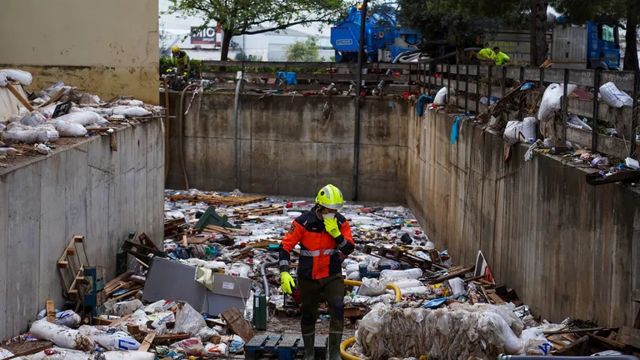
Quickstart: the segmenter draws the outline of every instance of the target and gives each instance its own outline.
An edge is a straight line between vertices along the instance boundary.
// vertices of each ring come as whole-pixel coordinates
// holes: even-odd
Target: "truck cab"
[[[553,36],[551,56],[554,68],[587,69],[616,70],[620,69],[620,51],[618,26],[614,24],[601,23],[589,21],[584,25],[579,26],[567,24],[556,24],[553,30]]]

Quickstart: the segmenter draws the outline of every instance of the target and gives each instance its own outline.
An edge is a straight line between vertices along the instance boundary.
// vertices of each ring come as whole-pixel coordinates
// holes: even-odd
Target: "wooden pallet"
[[[90,289],[90,285],[84,275],[84,270],[90,266],[86,250],[85,240],[84,236],[77,235],[72,237],[56,264],[63,284],[63,290],[65,297],[75,301],[77,304],[81,304],[84,298],[85,293]]]
[[[279,204],[273,204],[266,206],[261,206],[253,208],[235,209],[234,212],[234,216],[243,219],[249,217],[256,217],[275,214],[283,214],[283,205]]]
[[[178,194],[168,197],[172,201],[181,201],[204,202],[210,205],[240,206],[265,200],[267,196],[259,195],[224,196],[215,194],[207,195],[209,194]]]
[[[280,360],[292,360],[304,353],[304,344],[301,334],[263,334],[254,336],[245,346],[245,359],[258,359],[267,356],[275,356]],[[314,347],[316,358],[325,358],[326,353],[328,335],[316,335]]]

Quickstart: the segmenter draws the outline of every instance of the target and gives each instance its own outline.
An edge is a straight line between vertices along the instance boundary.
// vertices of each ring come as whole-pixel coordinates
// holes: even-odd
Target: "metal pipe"
[[[465,65],[465,91],[464,108],[465,116],[468,112],[468,96],[469,86],[468,88],[469,82],[469,65]]]
[[[488,65],[488,83],[487,102],[487,106],[488,108],[491,104],[492,88],[492,65]]]
[[[170,149],[171,151],[170,142],[170,120],[169,115],[170,111],[169,96],[169,88],[167,78],[163,77],[164,98],[165,112],[165,124],[164,128],[165,134],[165,181],[166,182],[169,173],[170,167]]]
[[[629,156],[634,158],[637,144],[636,141],[636,137],[638,122],[638,113],[639,115],[638,106],[638,91],[640,79],[640,75],[638,71],[635,71],[634,75],[633,102],[632,122],[631,129],[631,135],[630,139],[631,143],[630,153]]]
[[[564,69],[563,84],[563,96],[561,105],[562,107],[562,114],[561,112],[562,120],[562,125],[563,133],[562,142],[563,142],[561,146],[565,146],[566,142],[566,131],[568,115],[568,93],[569,75],[570,77],[569,69]]]
[[[354,152],[352,182],[352,200],[355,201],[358,199],[359,163],[360,131],[360,120],[361,115],[360,108],[360,96],[362,81],[362,70],[364,59],[365,28],[368,0],[364,0],[362,4],[361,13],[360,26],[359,47],[357,65],[357,78],[355,104],[354,144]]]
[[[593,115],[592,138],[592,151],[596,152],[598,144],[598,131],[599,109],[599,98],[598,98],[600,83],[600,70],[597,69],[594,73],[594,88],[593,111]]]
[[[278,264],[278,261],[274,261],[270,262],[263,262],[260,266],[263,282],[263,290],[268,301],[269,297],[269,287],[266,275],[266,267],[269,267],[274,266]]]
[[[179,122],[178,127],[180,129],[179,140],[179,144],[178,149],[179,149],[185,189],[189,189],[189,185],[188,176],[186,168],[184,152],[184,143],[183,139],[184,135],[184,115],[183,111],[184,105],[184,97],[186,92],[191,88],[196,88],[200,86],[197,84],[189,84],[182,90],[180,98],[178,118]]]
[[[235,188],[240,190],[240,174],[241,170],[240,165],[240,146],[239,131],[240,133],[239,114],[240,111],[239,106],[240,98],[240,94],[242,87],[244,75],[244,62],[243,65],[243,70],[238,72],[237,81],[234,99],[234,137],[235,159],[235,165],[236,175]]]
[[[475,112],[475,116],[477,117],[479,113],[479,108],[481,95],[480,82],[480,64],[476,65],[476,93]]]

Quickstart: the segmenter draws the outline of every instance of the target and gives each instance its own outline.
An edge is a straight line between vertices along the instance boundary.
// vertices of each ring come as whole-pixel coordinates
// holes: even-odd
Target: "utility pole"
[[[357,62],[357,77],[355,105],[354,143],[353,177],[352,178],[352,200],[355,201],[358,199],[359,164],[360,130],[361,115],[360,108],[360,95],[362,83],[362,72],[363,64],[366,60],[364,47],[365,43],[365,33],[366,19],[368,0],[364,0],[360,9],[361,11],[360,25],[359,48]]]

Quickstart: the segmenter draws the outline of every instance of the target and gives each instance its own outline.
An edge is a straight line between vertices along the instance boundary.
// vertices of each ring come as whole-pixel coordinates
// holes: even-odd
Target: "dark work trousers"
[[[336,274],[323,279],[316,280],[301,278],[298,279],[301,301],[301,329],[302,335],[311,335],[315,334],[315,326],[318,316],[318,308],[321,301],[326,301],[328,304],[328,309],[330,317],[330,333],[338,333],[342,334],[344,322],[344,297],[345,291],[343,278],[341,274]]]

